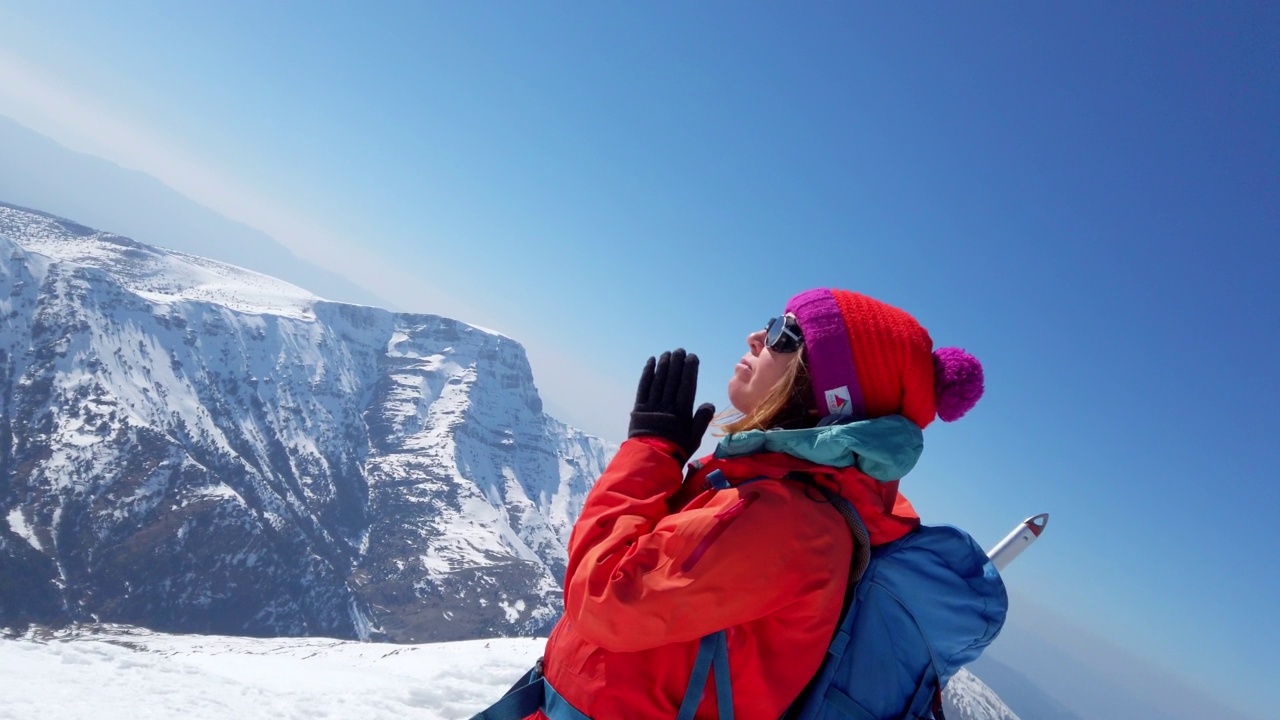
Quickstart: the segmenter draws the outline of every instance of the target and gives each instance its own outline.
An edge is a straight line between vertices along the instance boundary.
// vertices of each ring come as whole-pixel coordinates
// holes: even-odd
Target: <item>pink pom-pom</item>
[[[957,420],[970,410],[982,396],[984,389],[984,379],[983,368],[977,359],[961,348],[941,348],[933,353],[933,358],[935,381],[935,404],[938,417],[944,421],[951,422]]]

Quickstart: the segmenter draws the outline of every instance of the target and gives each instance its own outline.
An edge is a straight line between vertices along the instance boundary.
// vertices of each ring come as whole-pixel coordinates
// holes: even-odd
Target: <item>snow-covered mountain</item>
[[[947,683],[943,695],[944,716],[949,720],[1019,720],[1018,716],[1002,701],[1000,697],[971,672],[963,668]]]
[[[139,243],[37,212],[0,204],[0,621],[0,626],[28,621],[102,620],[177,631],[254,635],[322,635],[418,642],[544,632],[559,614],[566,540],[583,496],[615,448],[545,416],[522,345],[507,337],[450,319],[325,301],[295,286],[247,270]]]
[[[53,720],[134,720],[139,717],[221,720],[225,718],[361,718],[365,720],[439,720],[468,718],[497,700],[543,651],[545,639],[517,638],[393,646],[318,638],[255,639],[230,637],[167,635],[130,627],[98,627],[34,633],[0,641],[0,718],[47,718]],[[948,720],[1019,720],[980,680],[962,670],[943,693]]]

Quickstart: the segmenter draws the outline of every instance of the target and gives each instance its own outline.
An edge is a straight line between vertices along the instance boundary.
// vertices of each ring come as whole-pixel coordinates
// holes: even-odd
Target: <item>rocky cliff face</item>
[[[566,538],[584,494],[614,449],[544,415],[523,348],[511,338],[449,319],[326,302],[286,283],[241,269],[140,244],[42,214],[0,204],[0,623],[97,619],[175,631],[262,635],[325,635],[423,641],[544,632],[559,613]]]

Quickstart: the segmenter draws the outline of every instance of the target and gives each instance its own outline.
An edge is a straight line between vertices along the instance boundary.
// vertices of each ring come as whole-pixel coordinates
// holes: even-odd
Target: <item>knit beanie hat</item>
[[[787,303],[786,312],[795,316],[804,338],[807,367],[819,415],[847,414],[864,419],[900,413],[924,429],[936,415],[947,422],[958,419],[974,406],[983,393],[983,370],[978,360],[960,348],[944,348],[934,352],[931,337],[913,316],[895,307],[858,293],[835,289],[813,289],[795,296]]]

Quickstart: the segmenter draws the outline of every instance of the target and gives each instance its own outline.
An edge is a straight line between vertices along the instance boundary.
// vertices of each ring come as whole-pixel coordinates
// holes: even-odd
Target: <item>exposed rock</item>
[[[246,270],[145,245],[42,214],[0,204],[0,623],[79,621],[122,622],[170,631],[258,635],[320,635],[425,641],[546,632],[560,611],[566,541],[583,496],[615,448],[545,416],[522,345],[509,338],[447,318],[327,302],[293,286]]]

